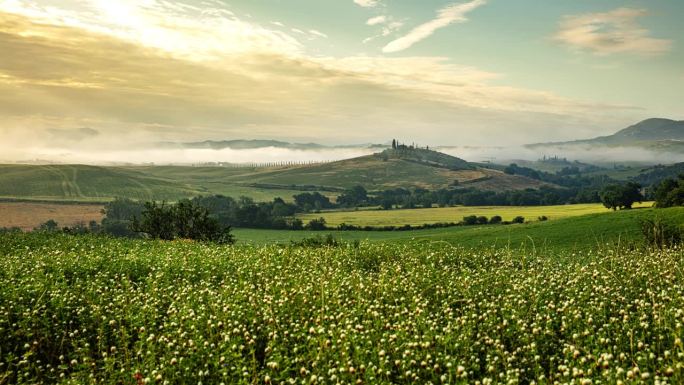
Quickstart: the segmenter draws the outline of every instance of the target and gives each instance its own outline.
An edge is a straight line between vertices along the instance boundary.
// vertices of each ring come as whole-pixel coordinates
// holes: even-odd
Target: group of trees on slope
[[[671,178],[666,179],[656,186],[654,190],[654,195],[656,207],[663,208],[678,206],[684,206],[684,174],[681,174],[676,180]]]

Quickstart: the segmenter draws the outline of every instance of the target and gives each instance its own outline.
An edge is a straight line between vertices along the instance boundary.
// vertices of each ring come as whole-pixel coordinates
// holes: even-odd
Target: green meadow
[[[525,248],[534,247],[565,250],[580,249],[584,250],[618,244],[638,244],[642,242],[641,221],[645,219],[659,217],[676,226],[684,225],[684,208],[657,209],[643,208],[613,212],[608,212],[570,217],[555,220],[512,225],[463,226],[435,229],[404,231],[293,231],[238,229],[233,230],[239,242],[258,245],[273,243],[288,243],[312,237],[331,234],[340,239],[349,241],[364,240],[379,242],[406,243],[411,242],[432,243],[447,243],[453,245],[468,247],[500,247]]]
[[[484,216],[488,218],[497,215],[501,216],[504,221],[510,221],[519,215],[530,221],[536,221],[539,217],[544,216],[551,220],[590,214],[605,213],[609,211],[601,204],[577,204],[575,205],[540,206],[496,206],[454,207],[419,209],[337,211],[307,214],[298,216],[305,222],[321,217],[325,219],[328,225],[334,227],[344,223],[349,225],[378,227],[385,226],[397,226],[408,225],[417,226],[425,224],[459,222],[466,216]],[[652,207],[653,202],[645,202],[640,204],[635,204],[634,208]]]

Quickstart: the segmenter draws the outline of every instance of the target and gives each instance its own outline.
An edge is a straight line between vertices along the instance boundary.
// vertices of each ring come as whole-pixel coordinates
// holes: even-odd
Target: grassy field
[[[21,165],[0,165],[0,197],[11,198],[53,199],[79,201],[106,200],[119,196],[142,200],[171,200],[195,196],[201,193],[200,189],[169,180],[153,177],[136,171],[112,167],[103,167],[79,165],[47,165],[43,166]]]
[[[535,221],[541,216],[545,216],[552,220],[568,217],[599,213],[605,213],[609,211],[601,204],[580,204],[576,205],[540,206],[521,207],[505,206],[450,207],[442,208],[394,210],[377,210],[341,211],[307,214],[299,216],[302,220],[306,222],[312,219],[324,217],[328,225],[335,227],[343,223],[360,226],[386,226],[417,225],[439,223],[460,222],[464,217],[473,215],[491,217],[497,215],[501,216],[504,221],[509,221],[518,216],[523,216],[529,221]],[[633,206],[636,208],[651,207],[653,202],[646,202]]]
[[[116,197],[126,197],[139,200],[163,200],[174,201],[201,195],[218,194],[235,197],[248,196],[258,201],[269,201],[277,197],[292,201],[292,196],[302,191],[290,188],[262,188],[251,185],[250,176],[269,169],[214,167],[168,167],[160,166],[138,167],[107,167],[76,165],[51,165],[47,166],[19,165],[0,165],[0,199],[43,200],[55,201],[96,202],[109,201]]]
[[[676,384],[684,382],[682,310],[684,306],[684,251],[631,250],[617,247],[572,253],[556,250],[518,252],[488,249],[468,250],[443,244],[368,244],[330,248],[215,246],[184,242],[129,241],[85,236],[0,234],[0,383],[7,384],[297,384],[500,384],[630,384],[645,383]]]
[[[669,209],[638,209],[585,215],[544,222],[537,222],[518,225],[498,225],[453,227],[449,228],[407,231],[326,231],[322,232],[234,229],[238,242],[258,245],[273,243],[286,243],[320,235],[332,234],[341,239],[350,241],[357,240],[367,240],[373,242],[390,242],[395,243],[420,242],[425,244],[434,243],[445,243],[467,247],[497,246],[502,247],[523,248],[537,247],[564,250],[580,249],[584,250],[618,243],[629,244],[638,244],[642,242],[640,227],[641,220],[658,216],[677,226],[684,226],[684,208],[673,208]]]
[[[81,223],[86,225],[93,220],[99,223],[103,217],[101,211],[104,206],[96,204],[65,204],[43,203],[21,202],[0,202],[0,228],[9,228],[18,227],[25,231],[30,231],[51,219],[56,221],[61,227],[66,226],[73,226]]]
[[[309,190],[317,190],[329,195],[338,195],[340,190],[361,184],[369,190],[379,190],[398,187],[412,188],[417,187],[432,189],[445,188],[457,181],[466,186],[490,190],[505,190],[541,187],[541,182],[523,177],[505,174],[499,171],[472,167],[465,163],[466,168],[456,168],[462,161],[452,158],[454,168],[435,165],[433,158],[423,161],[414,159],[394,158],[385,159],[376,155],[372,155],[330,163],[281,167],[219,167],[151,166],[109,167],[74,165],[0,165],[0,198],[87,201],[111,200],[115,197],[125,197],[142,200],[176,200],[199,195],[218,194],[235,197],[248,196],[259,201],[269,201],[276,197],[291,200],[293,195]],[[435,155],[436,159],[448,166],[450,157],[446,155]]]

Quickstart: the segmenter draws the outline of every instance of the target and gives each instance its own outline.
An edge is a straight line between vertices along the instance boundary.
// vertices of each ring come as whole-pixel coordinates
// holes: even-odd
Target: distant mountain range
[[[218,150],[227,149],[242,150],[266,148],[279,148],[297,150],[316,150],[342,148],[376,148],[381,149],[388,148],[390,145],[376,144],[342,145],[336,146],[328,146],[316,143],[293,143],[275,140],[247,140],[239,139],[237,140],[228,140],[216,141],[210,140],[198,142],[178,143],[167,142],[162,144],[166,147],[178,147],[194,149],[207,149]]]
[[[612,135],[599,137],[591,139],[562,142],[539,143],[528,145],[529,148],[535,148],[552,146],[559,147],[588,146],[631,147],[636,147],[645,148],[656,151],[679,152],[684,153],[684,121],[677,121],[668,119],[656,118],[648,119],[626,128]]]

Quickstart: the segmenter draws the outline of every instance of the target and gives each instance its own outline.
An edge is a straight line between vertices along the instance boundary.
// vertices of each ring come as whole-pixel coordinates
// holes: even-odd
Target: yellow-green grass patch
[[[498,215],[505,221],[509,221],[518,216],[522,216],[528,221],[535,221],[542,216],[546,216],[549,220],[592,214],[609,212],[602,204],[577,204],[575,205],[540,206],[477,206],[467,207],[463,206],[442,208],[390,210],[373,210],[341,211],[305,214],[298,216],[305,222],[315,218],[324,217],[328,226],[334,227],[344,223],[349,225],[366,226],[387,226],[418,225],[438,223],[460,222],[465,216],[484,216],[488,218]],[[645,202],[640,204],[635,204],[634,208],[651,207],[653,202]]]

